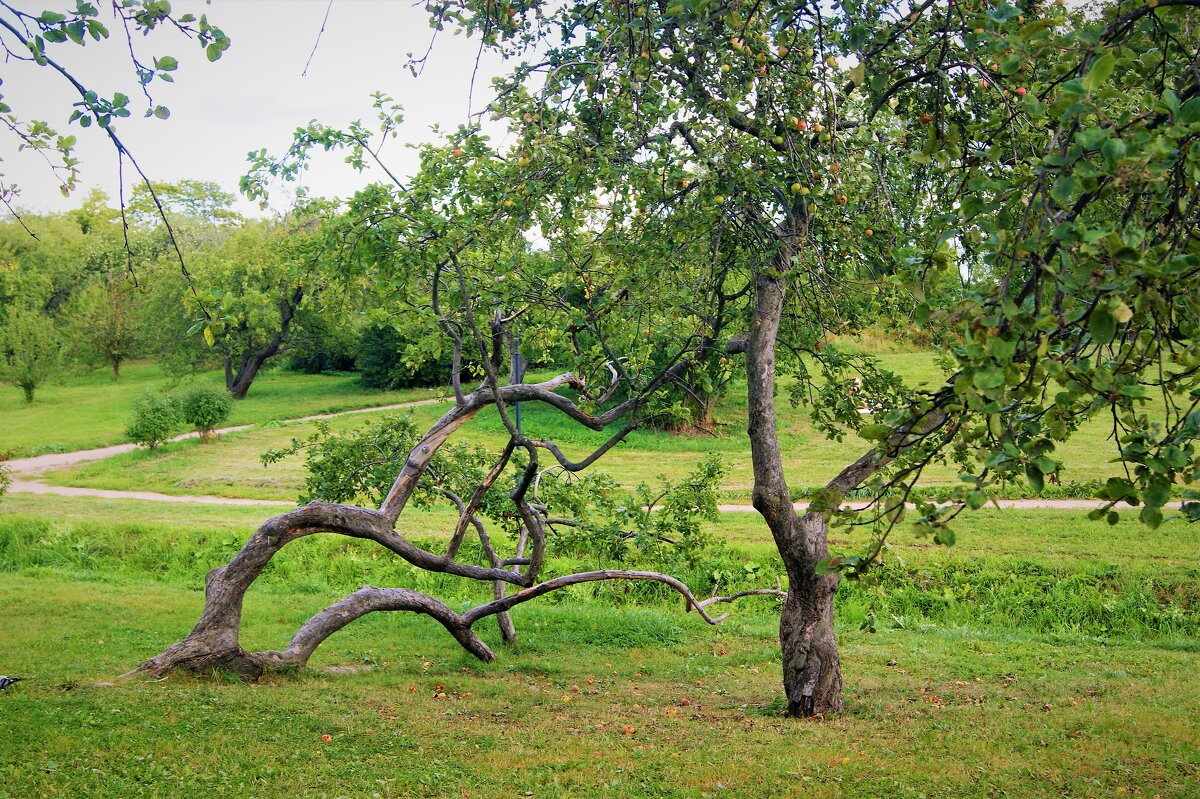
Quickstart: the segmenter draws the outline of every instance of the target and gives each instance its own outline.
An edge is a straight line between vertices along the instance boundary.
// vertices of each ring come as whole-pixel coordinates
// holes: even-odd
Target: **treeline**
[[[75,211],[51,215],[26,215],[0,223],[0,376],[34,402],[37,389],[65,368],[106,368],[117,381],[126,361],[151,358],[173,378],[212,368],[225,371],[227,392],[235,399],[244,397],[262,369],[278,366],[307,373],[358,371],[365,386],[383,389],[447,383],[451,357],[434,328],[422,328],[420,314],[406,314],[402,328],[384,316],[373,316],[351,279],[345,279],[345,258],[354,257],[341,238],[336,207],[314,201],[282,219],[246,219],[231,210],[234,198],[214,184],[191,180],[135,190],[123,216],[105,195],[95,190]]]

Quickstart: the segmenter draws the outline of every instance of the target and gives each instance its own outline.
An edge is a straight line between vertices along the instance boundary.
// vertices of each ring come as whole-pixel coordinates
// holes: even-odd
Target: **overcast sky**
[[[264,147],[277,154],[289,144],[293,130],[313,119],[341,126],[354,119],[373,120],[370,93],[384,90],[405,107],[406,122],[399,137],[385,148],[389,165],[403,175],[415,170],[416,158],[402,146],[405,141],[425,141],[435,122],[450,130],[468,120],[469,89],[478,46],[446,32],[440,34],[423,74],[415,79],[404,67],[409,52],[424,53],[432,35],[424,9],[405,0],[301,0],[173,0],[176,13],[205,14],[231,38],[231,47],[217,63],[207,63],[200,46],[167,29],[138,42],[141,55],[174,55],[179,61],[175,85],[154,81],[154,99],[172,110],[168,121],[140,118],[146,106],[134,79],[123,41],[109,16],[101,16],[114,35],[109,40],[80,48],[69,43],[56,46],[49,52],[103,94],[122,91],[132,98],[133,115],[116,129],[152,180],[171,181],[186,178],[212,180],[232,192],[245,169],[247,152]],[[77,206],[94,185],[116,199],[118,182],[115,151],[101,131],[73,126],[83,169],[81,188],[64,199],[41,158],[19,151],[14,137],[0,137],[0,155],[5,182],[19,184],[18,206],[33,211],[59,211]],[[55,73],[28,64],[11,61],[0,64],[4,98],[21,120],[44,119],[63,133],[76,95]],[[335,157],[321,160],[305,179],[313,195],[344,196],[379,175],[359,176]],[[483,64],[476,80],[473,107],[476,111],[490,99],[490,77],[499,70],[494,60]],[[63,0],[18,0],[13,5],[30,13],[72,4]],[[329,16],[306,76],[301,76],[328,9]],[[255,207],[242,200],[238,210],[253,212]]]

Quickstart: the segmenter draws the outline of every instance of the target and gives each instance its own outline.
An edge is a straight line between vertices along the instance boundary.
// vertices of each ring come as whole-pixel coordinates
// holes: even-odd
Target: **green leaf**
[[[178,65],[177,59],[170,56],[162,56],[164,57],[154,59],[154,64],[156,69],[167,72],[174,71]]]
[[[153,115],[159,119],[164,120],[168,119],[170,115],[169,109],[164,106],[158,105],[153,110]]]
[[[1044,488],[1044,477],[1037,465],[1033,463],[1026,464],[1025,473],[1030,485],[1036,493],[1040,494]]]
[[[1182,105],[1178,113],[1177,120],[1182,124],[1193,124],[1200,121],[1200,97],[1193,97]]]
[[[212,62],[220,59],[223,53],[224,49],[219,42],[213,42],[208,45],[205,51],[208,61]]]
[[[1075,179],[1068,175],[1061,175],[1055,182],[1050,194],[1053,199],[1063,205],[1067,204],[1070,200],[1077,188],[1077,183]]]
[[[1084,129],[1077,134],[1076,139],[1080,145],[1087,149],[1097,149],[1110,137],[1110,132],[1107,128],[1093,127]]]
[[[1107,344],[1115,338],[1116,332],[1116,321],[1110,309],[1103,306],[1099,306],[1093,310],[1088,319],[1088,330],[1094,340],[1101,344]]]
[[[973,382],[976,387],[982,390],[996,389],[1002,387],[1005,382],[1005,375],[1004,370],[994,367],[984,367],[975,371],[972,377]]]
[[[1133,486],[1131,482],[1124,478],[1114,477],[1108,479],[1104,487],[1100,492],[1100,497],[1104,499],[1117,500],[1121,500],[1130,496],[1133,491]]]
[[[892,427],[885,424],[868,424],[859,429],[859,436],[868,441],[881,441],[887,438],[892,432]]]
[[[1152,481],[1142,492],[1142,499],[1145,505],[1155,507],[1162,507],[1170,500],[1170,483],[1165,480],[1160,478]]]
[[[209,347],[213,347],[215,343],[215,339],[213,334],[211,328],[206,326],[203,330],[203,334],[205,341]]]
[[[949,528],[940,528],[935,534],[933,538],[934,543],[948,547],[954,545],[956,541],[955,533]]]
[[[1011,361],[1015,354],[1017,343],[1015,339],[1007,339],[998,337],[991,340],[989,348],[991,354],[997,361],[1004,362]]]
[[[1092,93],[1109,78],[1115,68],[1116,62],[1115,56],[1110,52],[1106,52],[1105,54],[1094,60],[1083,78],[1083,86],[1086,92]]]
[[[990,19],[998,23],[1004,23],[1021,15],[1021,10],[1009,3],[1005,2],[987,14]]]

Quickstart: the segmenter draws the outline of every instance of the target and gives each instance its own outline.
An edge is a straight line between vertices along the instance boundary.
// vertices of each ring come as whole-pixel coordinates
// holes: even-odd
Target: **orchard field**
[[[365,618],[334,636],[303,672],[250,684],[222,677],[122,678],[118,676],[185,633],[200,610],[204,572],[226,561],[274,507],[205,505],[11,493],[0,499],[1,671],[28,678],[0,696],[5,735],[1,796],[143,796],[220,794],[326,796],[709,796],[1192,796],[1200,787],[1200,691],[1193,676],[1200,661],[1200,549],[1193,529],[1179,521],[1148,532],[1129,514],[1116,526],[1088,521],[1081,509],[980,510],[966,516],[950,549],[901,531],[874,580],[841,582],[836,619],[846,670],[847,715],[799,725],[781,717],[775,598],[742,600],[719,627],[705,625],[672,595],[638,586],[584,587],[514,612],[519,643],[502,647],[491,625],[482,634],[500,653],[490,665],[466,655],[433,621],[402,615]],[[304,469],[299,461],[262,467],[258,454],[304,432],[246,401],[232,420],[256,425],[206,445],[180,442],[46,475],[47,483],[284,500],[296,496]],[[282,553],[249,595],[243,631],[247,646],[281,646],[302,619],[363,583],[414,587],[465,603],[480,597],[445,578],[423,574],[356,542],[313,538]],[[605,468],[625,482],[654,481],[655,470],[681,475],[704,450],[718,451],[731,466],[721,493],[730,502],[746,497],[737,472],[738,404],[730,400],[717,414],[724,425],[714,437],[643,433],[621,445]],[[45,390],[46,403],[24,413],[55,413],[54,439],[26,440],[28,451],[118,442],[116,424],[84,404],[68,418],[61,409],[76,390],[116,420],[154,373],[135,366],[123,387],[84,373]],[[723,545],[683,578],[695,586],[712,585],[714,571],[741,586],[772,584],[782,568],[757,514],[731,511],[703,524]],[[289,414],[400,402],[411,395],[348,391],[342,378],[271,372],[261,386]],[[801,414],[781,402],[796,473],[830,468]],[[433,510],[402,517],[402,531],[419,541],[444,541],[456,516]],[[930,355],[884,355],[917,376],[933,366]],[[483,418],[467,437],[494,446],[496,421]],[[584,559],[564,557],[550,565],[555,574],[588,567]],[[832,547],[847,552],[864,542],[834,532]],[[368,415],[335,418],[337,426],[361,425]],[[524,420],[534,431],[543,418],[529,411]]]

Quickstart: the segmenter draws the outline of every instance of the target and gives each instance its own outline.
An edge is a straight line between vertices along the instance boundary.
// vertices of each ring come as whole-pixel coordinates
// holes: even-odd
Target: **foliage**
[[[717,519],[716,490],[724,473],[719,455],[711,454],[703,459],[696,469],[679,481],[672,481],[660,476],[656,488],[642,482],[631,492],[623,490],[609,475],[598,473],[576,476],[556,466],[548,469],[539,486],[538,499],[568,518],[563,525],[551,525],[567,551],[622,565],[651,564],[669,567],[698,568],[719,554],[720,548],[701,522],[713,522]]]
[[[451,355],[446,347],[435,353],[428,352],[429,344],[442,341],[439,335],[407,336],[399,329],[391,325],[377,325],[371,324],[362,329],[355,362],[363,386],[376,389],[392,389],[444,385],[450,383]]]
[[[420,431],[409,414],[388,414],[349,431],[334,433],[328,421],[317,421],[315,432],[305,439],[293,439],[288,447],[266,451],[261,458],[263,465],[269,465],[300,452],[304,452],[306,471],[305,487],[298,500],[301,504],[317,499],[333,502],[364,502],[375,505],[381,504],[409,452],[420,438]],[[488,453],[483,449],[463,445],[442,447],[432,463],[428,480],[423,481],[413,499],[417,505],[426,507],[445,500],[442,491],[451,491],[460,496],[467,495],[487,470]]]
[[[561,554],[575,554],[624,568],[634,565],[681,566],[694,569],[721,552],[700,522],[716,520],[716,491],[723,473],[718,455],[705,458],[694,471],[678,482],[662,479],[656,489],[644,483],[631,492],[622,489],[610,476],[598,472],[578,477],[553,466],[541,473],[535,485],[536,500],[557,514],[547,522]],[[264,452],[261,459],[265,466],[302,452],[305,458],[305,488],[297,500],[302,504],[313,500],[382,504],[405,458],[419,440],[421,432],[410,414],[385,416],[348,431],[335,434],[327,421],[316,422],[317,430],[306,439],[293,438],[289,446]],[[494,457],[481,447],[460,444],[441,447],[412,501],[421,508],[445,504],[450,496],[465,498],[479,485]],[[526,463],[516,458],[507,481],[503,477],[479,502],[480,513],[493,519],[512,535],[517,532],[521,520],[506,501],[507,490],[498,487],[516,482]]]
[[[345,372],[354,370],[359,344],[359,334],[351,324],[341,322],[332,315],[318,310],[301,312],[298,319],[298,331],[285,364],[288,370],[310,374],[319,374],[325,372]]]
[[[121,365],[142,352],[144,336],[148,329],[162,330],[147,324],[143,315],[142,298],[128,276],[108,273],[94,279],[75,296],[71,317],[77,356],[89,363],[101,362],[110,367],[114,381],[118,379]]]
[[[212,181],[185,179],[172,183],[162,183],[140,184],[134,187],[126,212],[132,222],[145,228],[157,227],[161,222],[161,215],[165,213],[172,221],[181,220],[194,222],[200,220],[216,229],[243,221],[240,216],[230,208],[236,198]]]
[[[232,409],[233,401],[226,392],[203,385],[195,385],[174,399],[179,416],[184,423],[196,429],[201,442],[209,441],[214,430],[226,421]]]
[[[22,390],[26,403],[33,403],[35,390],[57,372],[62,356],[63,343],[51,319],[46,315],[22,306],[11,306],[0,328],[0,378]]]
[[[170,395],[160,395],[146,390],[134,405],[132,417],[125,431],[126,439],[153,450],[170,439],[180,427],[181,421],[178,402]]]

